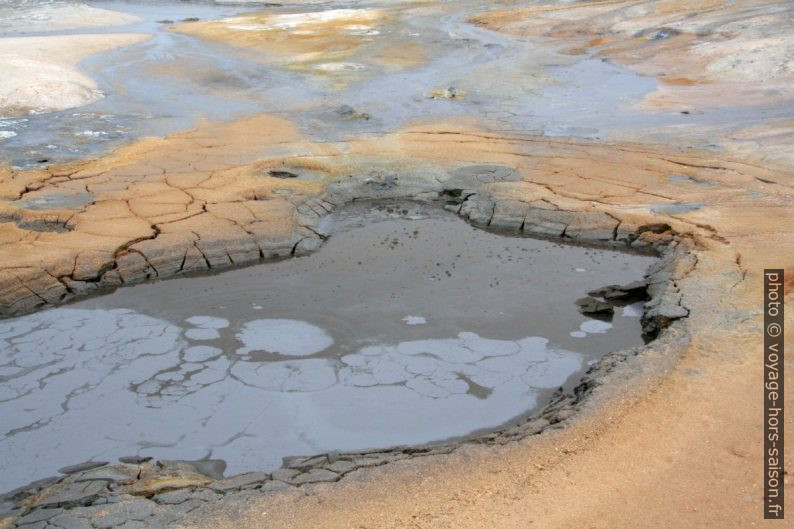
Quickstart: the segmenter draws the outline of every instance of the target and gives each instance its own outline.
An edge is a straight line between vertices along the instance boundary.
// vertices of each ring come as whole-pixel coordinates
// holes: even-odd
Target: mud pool
[[[230,474],[252,469],[273,470],[288,456],[439,441],[502,425],[541,406],[557,387],[574,385],[588,366],[609,351],[642,344],[638,305],[620,308],[611,322],[589,319],[579,314],[573,301],[594,287],[641,278],[652,258],[495,234],[475,229],[450,212],[414,203],[355,203],[330,216],[323,227],[331,236],[315,254],[202,277],[187,277],[119,289],[113,293],[0,323],[0,416],[3,427],[0,449],[6,456],[0,463],[0,489],[5,490],[55,473],[59,467],[87,460],[109,460],[134,455],[176,459],[224,459]]]

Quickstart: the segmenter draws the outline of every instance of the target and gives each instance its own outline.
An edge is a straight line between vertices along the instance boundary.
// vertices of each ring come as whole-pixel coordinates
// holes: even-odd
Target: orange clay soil
[[[794,33],[782,29],[794,20],[791,3],[779,0],[725,2],[721,0],[682,1],[678,0],[630,1],[575,2],[558,5],[501,10],[471,17],[473,23],[515,36],[540,36],[552,38],[571,54],[591,53],[620,63],[640,74],[657,78],[661,84],[659,89],[646,97],[644,105],[652,108],[687,109],[731,105],[738,106],[790,104],[794,101],[790,88],[794,79],[794,57],[790,51],[794,41]]]
[[[140,280],[136,273],[147,260],[161,276],[258,259],[266,250],[301,241],[301,208],[313,207],[331,186],[351,188],[388,171],[401,174],[404,196],[431,192],[445,171],[476,162],[515,166],[523,180],[482,185],[479,191],[500,203],[514,201],[579,212],[604,213],[620,221],[615,233],[654,223],[668,223],[680,239],[692,240],[696,260],[675,284],[690,313],[634,361],[618,367],[610,382],[596,389],[584,411],[565,429],[499,448],[468,447],[448,456],[418,458],[351,475],[336,484],[312,486],[255,501],[243,520],[225,518],[223,508],[208,514],[207,527],[416,527],[746,527],[761,523],[761,268],[786,267],[794,274],[794,214],[790,171],[763,167],[712,154],[646,145],[610,145],[481,131],[464,122],[411,127],[372,140],[349,141],[344,157],[332,145],[307,143],[286,121],[261,116],[230,124],[203,124],[198,130],[163,139],[140,141],[103,160],[41,171],[7,172],[2,176],[3,196],[26,200],[49,195],[91,192],[93,202],[71,210],[47,211],[20,208],[15,201],[4,202],[4,215],[14,221],[0,224],[4,308],[27,309],[80,288],[81,282]],[[689,213],[660,212],[653,204],[698,203]],[[34,222],[62,222],[67,231],[38,231],[24,228]],[[303,176],[287,180],[270,171],[295,172]]]
[[[399,196],[428,199],[440,196],[450,172],[467,165],[496,164],[517,170],[519,181],[474,182],[471,190],[491,203],[486,222],[520,213],[525,234],[564,234],[594,243],[648,245],[672,237],[691,248],[665,286],[688,312],[638,355],[615,366],[574,417],[545,433],[501,446],[465,445],[450,454],[413,458],[347,475],[340,481],[211,505],[185,525],[211,528],[535,528],[739,528],[786,525],[763,521],[762,444],[762,269],[785,267],[787,303],[794,301],[794,158],[790,148],[791,123],[758,124],[725,138],[715,131],[720,152],[702,151],[675,144],[570,140],[492,131],[484,121],[461,120],[409,125],[392,132],[332,144],[308,140],[286,119],[260,115],[229,123],[202,123],[193,131],[135,142],[105,158],[36,170],[0,170],[0,308],[3,314],[17,314],[105,287],[234,265],[315,249],[317,220],[336,204],[357,197]],[[594,52],[664,81],[642,104],[685,110],[717,104],[785,104],[791,100],[790,32],[781,29],[788,2],[656,2],[577,2],[555,7],[507,9],[471,18],[475,23],[516,36],[546,36],[572,53]],[[792,392],[788,391],[787,452],[792,453]],[[758,10],[784,8],[784,14],[771,19]],[[792,365],[788,354],[786,382],[792,388]],[[784,484],[790,498],[794,493],[789,476]],[[789,317],[788,343],[794,337]]]
[[[256,52],[256,59],[278,65],[288,70],[320,76],[336,87],[342,87],[350,81],[365,76],[368,66],[380,66],[390,69],[404,69],[425,63],[425,49],[421,44],[409,42],[397,45],[384,39],[382,35],[405,29],[400,18],[412,9],[410,5],[402,8],[337,9],[313,13],[279,14],[257,13],[241,15],[213,21],[185,23],[172,27],[174,31],[209,40],[229,44]]]

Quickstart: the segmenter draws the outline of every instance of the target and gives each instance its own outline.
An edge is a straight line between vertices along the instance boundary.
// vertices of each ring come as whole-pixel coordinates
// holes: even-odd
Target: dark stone
[[[65,474],[72,474],[85,471],[90,470],[104,466],[110,464],[107,462],[98,461],[96,462],[92,461],[88,461],[83,463],[78,464],[64,467],[58,469],[58,472]]]
[[[626,302],[635,301],[642,301],[647,299],[647,283],[643,281],[636,281],[625,285],[612,285],[588,292],[589,296],[600,297],[608,301],[622,301]]]
[[[281,170],[272,170],[268,172],[269,176],[280,179],[284,179],[297,178],[298,175],[289,171]]]
[[[118,459],[121,463],[130,464],[139,464],[147,462],[153,459],[149,456],[125,456]]]
[[[595,315],[612,316],[614,313],[614,307],[609,303],[598,300],[592,297],[586,297],[580,299],[575,302],[579,309],[584,314]]]
[[[367,121],[371,119],[370,114],[356,111],[355,109],[347,105],[343,105],[339,107],[333,111],[342,118],[348,120],[360,120]]]
[[[110,483],[129,484],[135,481],[138,472],[136,468],[117,466],[107,466],[107,467],[95,469],[74,474],[74,481],[77,483],[91,481],[105,481]]]

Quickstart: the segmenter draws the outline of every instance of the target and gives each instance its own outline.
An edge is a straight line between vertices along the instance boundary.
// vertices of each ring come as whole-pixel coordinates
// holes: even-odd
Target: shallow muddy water
[[[119,289],[113,293],[15,319],[0,321],[0,454],[0,491],[55,473],[62,466],[86,460],[107,460],[133,455],[178,459],[226,459],[229,473],[277,468],[285,456],[439,441],[502,425],[543,405],[557,387],[575,385],[589,365],[610,351],[642,344],[638,305],[619,308],[610,323],[582,317],[573,302],[594,287],[640,279],[653,258],[495,234],[475,229],[450,212],[414,203],[355,203],[330,216],[323,226],[332,236],[319,251],[311,255],[200,277],[187,277]]]
[[[88,57],[77,66],[96,80],[105,97],[90,105],[62,111],[0,120],[1,161],[25,168],[99,153],[144,135],[161,135],[191,127],[199,119],[230,120],[240,116],[261,112],[284,116],[296,123],[304,134],[322,141],[339,141],[356,134],[392,131],[412,120],[427,120],[478,115],[496,128],[561,136],[600,137],[620,127],[681,122],[683,117],[636,113],[631,107],[656,87],[656,82],[602,61],[567,57],[469,24],[467,17],[487,9],[482,2],[466,1],[428,6],[390,1],[353,2],[349,1],[299,2],[281,6],[262,4],[229,5],[204,2],[97,0],[88,4],[140,17],[142,22],[127,25],[24,35],[127,32],[152,35],[148,41]],[[328,10],[385,11],[389,16],[374,23],[371,33],[361,38],[366,50],[354,53],[342,62],[327,62],[305,71],[288,67],[289,57],[267,62],[259,51],[185,35],[170,29],[185,19],[218,20],[253,12],[291,15]],[[405,48],[408,61],[417,61],[409,67],[380,64],[371,54]],[[347,120],[336,111],[346,105],[369,119]],[[431,97],[432,92],[453,88],[466,96],[450,99]],[[0,32],[0,37],[20,34]]]
[[[91,104],[63,111],[0,119],[0,161],[18,167],[31,167],[98,154],[142,136],[161,135],[191,127],[200,119],[227,120],[256,113],[280,114],[296,124],[305,135],[316,140],[338,142],[355,135],[389,132],[411,122],[475,116],[491,129],[583,138],[646,137],[664,141],[688,131],[694,141],[707,146],[714,140],[707,135],[696,139],[693,125],[735,127],[782,110],[723,108],[718,112],[702,110],[685,115],[665,110],[639,109],[637,105],[658,86],[655,79],[638,75],[621,66],[585,55],[572,56],[524,39],[489,31],[468,22],[469,16],[502,7],[473,0],[428,4],[390,0],[305,2],[246,4],[163,0],[93,0],[87,4],[138,16],[142,21],[127,25],[23,34],[0,23],[0,36],[127,32],[151,35],[148,41],[87,57],[77,67],[96,80],[105,97]],[[172,29],[187,20],[228,20],[254,12],[291,17],[339,10],[386,14],[362,34],[352,33],[365,47],[341,61],[330,58],[304,70],[288,66],[303,54],[267,61],[260,50],[190,36]],[[406,64],[383,64],[377,54],[404,49]],[[367,119],[350,119],[338,111],[346,107]],[[431,97],[450,89],[462,97]],[[295,36],[307,31],[296,26]]]

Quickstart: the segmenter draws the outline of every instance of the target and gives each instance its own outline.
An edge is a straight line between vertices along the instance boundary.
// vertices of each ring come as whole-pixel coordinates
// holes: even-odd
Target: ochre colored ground
[[[657,77],[661,84],[660,89],[646,97],[644,104],[652,108],[693,109],[717,106],[746,106],[766,104],[792,104],[792,95],[789,88],[794,78],[794,56],[791,51],[794,35],[779,28],[791,22],[791,14],[773,15],[776,10],[788,3],[781,0],[767,2],[707,0],[692,1],[661,0],[652,2],[632,1],[578,2],[565,5],[522,8],[492,12],[472,17],[472,23],[517,36],[540,36],[552,38],[571,54],[591,53],[618,62],[643,75]]]
[[[286,119],[260,115],[228,123],[203,123],[194,130],[161,139],[140,140],[104,158],[40,170],[0,171],[0,234],[0,298],[7,313],[29,310],[98,284],[111,286],[143,279],[142,270],[155,269],[155,277],[255,261],[262,257],[285,254],[313,234],[306,210],[319,208],[330,189],[355,189],[388,174],[400,175],[400,192],[407,196],[438,191],[438,178],[459,166],[490,163],[516,168],[523,180],[483,185],[479,191],[502,204],[510,201],[574,212],[602,213],[620,221],[615,234],[637,232],[642,226],[665,224],[694,248],[695,261],[672,281],[690,312],[636,358],[621,365],[591,396],[588,405],[561,429],[500,447],[468,446],[446,456],[415,458],[347,476],[341,481],[258,498],[243,506],[223,504],[194,525],[217,528],[549,528],[740,528],[788,525],[763,521],[762,444],[762,269],[786,268],[788,304],[794,287],[794,169],[791,165],[791,123],[757,123],[730,138],[715,138],[723,147],[716,153],[673,143],[569,140],[491,130],[486,123],[467,119],[408,125],[392,132],[351,139],[343,145],[310,140]],[[642,105],[679,109],[699,108],[719,99],[747,106],[791,102],[791,31],[770,31],[781,23],[756,13],[754,2],[661,2],[587,2],[552,8],[523,8],[473,16],[473,22],[520,37],[547,36],[571,53],[594,52],[664,81]],[[90,198],[83,206],[42,210],[23,206],[37,199],[88,194]],[[722,37],[705,46],[686,26],[701,17],[712,17]],[[275,49],[286,54],[311,53],[312,41],[281,42]],[[794,399],[788,391],[787,452],[792,453]],[[214,23],[186,26],[223,40],[224,28]],[[648,50],[649,29],[678,32]],[[301,178],[277,179],[270,171],[291,171]],[[794,494],[789,476],[785,484],[789,498]],[[787,384],[793,389],[789,354]],[[789,317],[788,344],[794,337]]]

